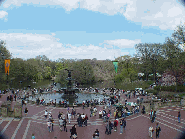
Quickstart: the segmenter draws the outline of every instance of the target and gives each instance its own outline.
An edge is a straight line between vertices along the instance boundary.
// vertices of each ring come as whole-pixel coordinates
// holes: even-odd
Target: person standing
[[[35,137],[33,133],[32,135],[32,139],[35,139]]]
[[[16,100],[16,93],[14,96],[15,102]]]
[[[84,101],[82,104],[84,110],[85,105]]]
[[[91,106],[90,113],[90,118],[92,116],[93,112],[93,108]]]
[[[123,132],[123,117],[120,121],[120,134],[124,133]]]
[[[88,117],[86,113],[85,117],[84,121],[85,119],[84,123],[86,127],[87,125],[87,123]]]
[[[51,123],[48,119],[47,125],[49,133],[50,131],[51,133],[50,127],[51,129]]]
[[[153,133],[154,129],[153,130],[152,124],[150,128],[149,126],[149,137],[153,138],[152,137]]]
[[[45,115],[44,113],[45,119],[47,119],[48,113],[47,109],[46,111],[45,109]]]
[[[70,125],[71,114],[69,110],[68,112],[68,117],[69,123]]]
[[[72,114],[74,120],[76,112],[73,105]]]
[[[178,123],[180,123],[180,121],[181,115],[179,110],[178,115]]]
[[[25,116],[27,116],[28,112],[27,106],[25,109]]]
[[[61,114],[59,110],[58,119],[60,119],[61,115]]]
[[[159,136],[161,129],[158,123],[156,123],[156,138],[159,138]]]
[[[154,111],[152,118],[152,124],[155,120],[156,114],[156,111]]]
[[[94,115],[95,117],[96,115],[97,110],[95,106],[94,109],[94,113],[93,111]]]

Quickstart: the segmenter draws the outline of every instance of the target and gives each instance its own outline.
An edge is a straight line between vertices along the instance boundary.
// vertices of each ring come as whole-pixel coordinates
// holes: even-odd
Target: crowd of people
[[[139,96],[135,95],[139,92],[135,91],[129,91],[129,92],[122,90],[113,90],[110,94],[114,96],[107,99],[105,99],[101,101],[101,103],[96,100],[97,99],[91,100],[85,100],[82,104],[82,109],[86,108],[85,107],[89,108],[90,112],[89,114],[91,118],[97,115],[97,110],[96,105],[102,104],[103,106],[104,104],[103,110],[99,110],[99,118],[103,119],[103,121],[105,124],[105,134],[110,135],[112,134],[112,130],[114,130],[114,132],[117,132],[118,125],[120,125],[120,134],[123,134],[123,130],[124,132],[126,128],[126,118],[128,114],[127,99],[129,99],[136,96],[139,100]],[[75,107],[72,107],[71,112],[67,104],[67,99],[60,103],[63,107],[67,108],[67,112],[65,113],[59,111],[58,118],[58,120],[60,131],[64,131],[68,133],[67,124],[71,124],[71,119],[76,119],[77,123],[73,125],[71,129],[69,130],[71,134],[70,138],[72,139],[76,139],[77,137],[77,133],[76,129],[77,125],[80,127],[84,127],[88,125],[88,114],[81,113],[77,113]],[[25,104],[25,108],[24,112],[26,117],[28,114],[28,109],[26,106],[27,102],[26,100],[27,92],[16,90],[17,91],[12,90],[12,94],[7,97],[7,101],[8,101],[12,102],[14,97],[15,102],[17,98],[20,99],[22,98],[22,108]],[[49,132],[53,132],[54,120],[54,119],[51,113],[46,110],[45,111],[44,116],[47,121],[47,125],[48,129]],[[125,105],[120,108],[121,107],[116,107],[115,112],[114,110],[113,116],[114,120],[113,121],[109,120],[112,115],[111,110],[113,105],[116,103],[120,102],[121,96],[120,98],[121,94],[125,94],[126,97],[124,101]],[[142,106],[142,110],[140,111],[141,107],[140,102],[138,100],[137,106],[131,106],[131,110],[130,111],[134,114],[140,114],[140,112],[145,114],[145,106]],[[149,135],[152,139],[154,131],[156,131],[156,138],[159,138],[159,135],[161,131],[161,128],[157,122],[155,130],[154,130],[153,126],[149,127]],[[153,110],[151,110],[149,114],[151,122],[152,123],[154,123],[156,118],[157,112]],[[93,139],[97,139],[100,135],[98,129],[96,129],[92,136]],[[46,104],[44,99],[39,100],[39,97],[36,102],[38,105],[42,105]],[[51,105],[55,106],[56,108],[56,98],[54,101],[50,101]],[[181,115],[179,110],[178,115],[178,121],[180,124],[180,121]]]

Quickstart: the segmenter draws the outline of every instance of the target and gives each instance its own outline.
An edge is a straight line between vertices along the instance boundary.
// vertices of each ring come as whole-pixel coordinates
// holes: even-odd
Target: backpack
[[[158,126],[159,130],[160,132],[161,130],[160,126],[159,128]]]
[[[120,122],[120,125],[123,125],[122,119]]]
[[[117,122],[115,120],[114,123],[115,127],[117,124]]]

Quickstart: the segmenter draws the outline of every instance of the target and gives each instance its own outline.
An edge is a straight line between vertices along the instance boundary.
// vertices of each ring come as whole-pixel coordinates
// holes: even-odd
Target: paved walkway
[[[157,117],[155,123],[151,123],[149,119],[148,113],[143,115],[139,114],[133,115],[126,118],[127,122],[126,132],[120,135],[120,125],[115,133],[112,129],[112,135],[105,135],[105,129],[106,123],[103,123],[103,119],[99,119],[98,113],[93,117],[89,117],[88,123],[88,127],[77,127],[78,139],[91,139],[94,131],[98,128],[100,132],[100,139],[113,139],[117,138],[134,139],[145,139],[150,138],[148,134],[148,129],[151,124],[154,128],[158,121],[162,130],[160,134],[160,139],[172,139],[176,137],[180,133],[181,133],[185,123],[185,119],[183,115],[185,115],[185,108],[181,108],[173,106],[174,107],[168,107],[160,108],[157,112]],[[71,120],[71,124],[67,124],[68,132],[64,132],[59,131],[58,120],[58,113],[59,111],[64,113],[68,112],[66,108],[59,108],[47,106],[37,106],[34,104],[28,104],[27,107],[29,111],[27,117],[25,117],[23,112],[23,119],[9,118],[4,118],[0,117],[1,134],[4,134],[6,137],[6,139],[30,139],[33,132],[35,135],[36,139],[54,139],[54,137],[61,138],[69,138],[70,134],[69,130],[76,122],[77,124],[76,118]],[[54,127],[54,131],[49,134],[46,123],[47,122],[44,118],[44,110],[46,109],[51,112],[54,118],[55,122]],[[90,107],[83,109],[80,107],[76,109],[77,113],[84,113],[90,115]],[[177,113],[180,109],[181,113],[181,123],[177,123]],[[4,94],[0,101],[6,101],[7,94]],[[121,99],[122,103],[125,98],[125,94],[121,94]],[[136,102],[136,98],[132,98],[127,102],[132,102],[132,101]],[[96,106],[97,110],[103,109],[103,106]],[[115,107],[112,106],[111,111],[113,115]],[[111,121],[113,122],[114,118],[111,115]],[[15,104],[15,101],[12,103]],[[71,107],[70,110],[71,112]]]

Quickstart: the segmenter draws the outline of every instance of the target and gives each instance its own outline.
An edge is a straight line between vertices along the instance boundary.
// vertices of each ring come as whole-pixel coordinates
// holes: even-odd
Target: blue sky
[[[7,47],[14,57],[19,57],[24,59],[33,58],[38,55],[44,55],[53,60],[60,58],[71,59],[69,58],[89,59],[96,58],[101,60],[104,59],[109,59],[113,60],[116,57],[128,54],[129,55],[135,54],[134,46],[139,43],[163,43],[166,37],[170,37],[174,31],[175,27],[181,23],[184,23],[185,16],[185,10],[178,1],[174,0],[169,1],[165,0],[160,1],[156,0],[157,1],[142,0],[139,2],[136,0],[83,0],[27,0],[23,2],[15,0],[6,0],[0,4],[0,39],[5,40]]]

